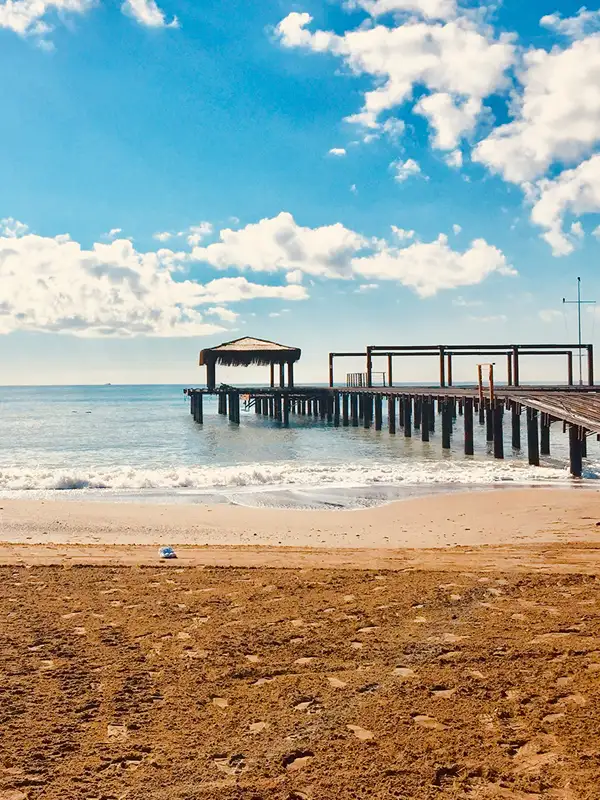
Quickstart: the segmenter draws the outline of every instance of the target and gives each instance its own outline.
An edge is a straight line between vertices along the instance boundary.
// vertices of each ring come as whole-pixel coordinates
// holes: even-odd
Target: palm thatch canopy
[[[200,366],[220,364],[227,366],[239,366],[260,365],[266,366],[274,364],[288,364],[296,362],[300,359],[301,353],[300,349],[279,344],[275,342],[249,337],[244,337],[214,347],[202,350],[200,354]]]

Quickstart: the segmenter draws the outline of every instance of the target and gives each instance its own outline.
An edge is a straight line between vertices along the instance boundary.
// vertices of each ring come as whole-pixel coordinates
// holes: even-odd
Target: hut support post
[[[473,407],[474,403],[472,398],[466,398],[464,405],[464,449],[465,455],[474,455],[474,444]]]
[[[332,387],[334,386],[334,354],[329,352],[329,386]]]
[[[372,387],[372,354],[370,348],[367,348],[366,372],[367,374],[367,387],[370,388]]]
[[[518,346],[513,346],[512,350],[513,354],[513,384],[516,388],[520,386],[519,363],[519,350]]]
[[[275,383],[275,367],[274,363],[270,363],[270,387],[274,389]]]
[[[288,384],[289,388],[293,388],[294,386],[294,366],[292,361],[288,362]]]
[[[393,358],[392,353],[388,354],[388,386],[391,387],[393,386]]]
[[[207,386],[208,390],[213,391],[216,387],[216,364],[214,361],[210,361],[206,364],[207,374]]]
[[[535,409],[527,408],[527,427],[528,449],[528,456],[529,464],[533,466],[539,466],[540,461],[539,444],[538,417],[538,413]]]
[[[513,386],[513,371],[512,358],[511,353],[507,353],[507,378],[508,386]]]
[[[583,459],[582,444],[578,427],[572,425],[569,429],[570,459],[570,470],[572,477],[581,478],[583,465],[582,462]]]
[[[440,387],[446,387],[445,362],[445,351],[444,347],[440,347],[439,351],[440,371]]]
[[[447,385],[452,388],[453,382],[453,377],[452,372],[453,364],[452,355],[450,352],[447,356]]]
[[[279,364],[279,382],[280,388],[284,388],[285,386],[285,363],[283,362]]]
[[[588,386],[594,386],[594,364],[593,349],[593,345],[587,345],[588,367]]]
[[[569,387],[574,385],[573,372],[573,354],[570,350],[567,354],[567,360],[568,382]]]

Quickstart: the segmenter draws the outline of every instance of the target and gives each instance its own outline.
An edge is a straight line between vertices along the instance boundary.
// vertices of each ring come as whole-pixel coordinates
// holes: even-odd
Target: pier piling
[[[540,461],[539,444],[538,419],[538,413],[535,409],[527,408],[527,428],[528,456],[529,464],[533,466],[539,466]]]
[[[405,438],[411,438],[412,434],[412,399],[405,396],[403,401],[404,411],[404,432]]]
[[[342,397],[342,423],[343,427],[349,427],[349,398],[348,394],[344,393]]]
[[[464,435],[465,439],[464,444],[464,449],[465,455],[474,455],[474,443],[473,404],[473,398],[466,398],[464,405]]]
[[[519,404],[512,402],[511,415],[512,437],[512,447],[516,450],[521,450],[521,408]]]
[[[396,405],[394,396],[388,396],[388,426],[390,434],[396,434]]]
[[[382,398],[381,394],[377,394],[374,399],[375,405],[375,431],[381,431],[382,427]]]
[[[583,470],[582,465],[583,454],[582,449],[582,441],[579,428],[577,426],[571,425],[569,428],[570,462],[570,470],[572,477],[581,478]]]
[[[430,442],[430,420],[431,416],[430,403],[429,399],[422,398],[420,402],[421,422],[421,440],[424,442]]]
[[[493,409],[494,439],[494,457],[497,459],[504,459],[503,419],[503,411],[504,411],[502,403],[496,402]]]
[[[540,451],[541,455],[550,455],[550,420],[546,414],[542,414],[540,424]]]
[[[442,423],[442,448],[448,451],[451,447],[452,415],[452,410],[450,401],[444,400],[442,407],[441,419]]]

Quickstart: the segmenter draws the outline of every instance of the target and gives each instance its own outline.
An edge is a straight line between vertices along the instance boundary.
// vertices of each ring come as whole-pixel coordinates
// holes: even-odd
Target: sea
[[[428,493],[497,487],[597,485],[600,489],[600,448],[594,436],[590,441],[583,481],[573,481],[568,472],[568,442],[560,424],[552,425],[551,454],[539,467],[529,467],[525,452],[512,453],[508,414],[506,419],[505,460],[495,460],[485,439],[485,427],[475,424],[475,457],[464,457],[461,417],[456,420],[451,451],[441,449],[440,424],[430,443],[422,443],[418,434],[408,440],[400,429],[395,436],[383,431],[339,427],[314,418],[292,416],[289,429],[252,411],[242,411],[239,427],[217,414],[216,398],[205,398],[204,425],[194,424],[182,386],[170,385],[106,386],[0,387],[0,497],[191,503],[225,503],[251,507],[270,506],[289,508],[361,508]]]

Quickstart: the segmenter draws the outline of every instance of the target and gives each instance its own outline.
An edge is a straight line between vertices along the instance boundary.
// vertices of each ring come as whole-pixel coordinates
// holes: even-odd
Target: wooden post
[[[491,403],[487,403],[486,412],[486,441],[489,443],[494,441],[494,429],[493,410],[491,406]]]
[[[441,346],[439,349],[440,371],[440,387],[444,388],[446,384],[445,367],[445,349]]]
[[[415,430],[420,430],[422,421],[422,402],[420,398],[415,398],[414,403],[414,426]]]
[[[429,398],[428,403],[428,413],[429,411],[428,421],[430,433],[435,432],[435,419],[436,415],[435,410],[435,400]]]
[[[587,433],[585,429],[581,429],[581,438],[582,456],[583,458],[587,458]]]
[[[541,417],[540,428],[540,451],[541,455],[550,455],[550,421],[548,415],[542,413]]]
[[[364,428],[368,429],[371,426],[373,414],[373,396],[369,394],[365,394],[363,398],[363,414],[364,412],[363,420]]]
[[[335,428],[340,426],[340,397],[339,392],[335,391],[332,399],[333,401],[333,410],[334,414],[333,419]]]
[[[333,399],[330,395],[326,395],[323,399],[325,407],[326,413],[326,418],[328,423],[332,423],[333,419],[333,414],[334,410],[333,405]]]
[[[594,386],[594,366],[593,345],[587,345],[588,365],[588,386]]]
[[[366,364],[367,382],[367,387],[370,388],[372,387],[372,356],[370,348],[367,348],[367,360]]]
[[[519,363],[519,346],[513,346],[512,350],[513,354],[513,384],[516,388],[520,386]]]
[[[392,354],[388,354],[388,386],[391,387],[393,386],[393,358]]]
[[[430,402],[425,398],[421,398],[419,405],[420,405],[421,421],[421,440],[424,442],[429,442],[430,438],[430,421],[431,415]]]
[[[330,416],[328,398],[327,396],[321,396],[320,401],[320,417],[323,421],[326,417],[330,422]]]
[[[207,388],[212,392],[216,387],[216,363],[213,361],[206,364],[207,372]]]
[[[289,427],[290,411],[290,398],[288,393],[283,394],[283,424],[285,427]]]
[[[447,362],[448,366],[447,371],[447,384],[450,388],[453,384],[452,368],[453,364],[452,359],[452,354],[448,353],[447,358]]]
[[[254,407],[255,413],[256,414],[260,414],[261,412],[261,400],[259,397],[255,397]]]
[[[410,438],[412,435],[412,398],[409,396],[405,396],[404,401],[404,432],[405,438]]]
[[[273,396],[272,396],[268,398],[268,415],[270,418],[274,418],[275,414],[275,401]]]
[[[528,456],[529,464],[535,466],[539,466],[540,461],[539,446],[538,417],[538,411],[527,407],[527,428],[528,450]]]
[[[285,363],[283,362],[279,364],[279,382],[280,388],[284,388],[285,386]]]
[[[463,416],[464,410],[464,404],[463,399],[459,399],[458,402],[458,412],[459,416]]]
[[[485,401],[480,400],[479,403],[479,424],[484,426],[485,422]]]
[[[396,406],[395,397],[391,394],[388,398],[388,428],[390,434],[396,434]]]
[[[567,354],[567,359],[568,381],[568,386],[574,386],[573,371],[573,354],[570,350]]]
[[[511,410],[512,420],[512,447],[517,450],[521,450],[521,406],[513,401]]]
[[[342,423],[343,427],[348,427],[349,423],[349,396],[346,392],[342,396]]]
[[[580,434],[578,427],[571,425],[569,429],[570,459],[570,470],[572,477],[581,478],[582,474],[582,459],[583,459]]]
[[[351,421],[353,427],[358,427],[359,422],[358,405],[358,396],[354,391],[350,396],[350,401]]]
[[[330,352],[329,357],[329,386],[332,387],[334,386],[334,354]]]
[[[233,392],[229,394],[229,417],[230,421],[238,425],[240,421],[240,396],[238,392]]]
[[[399,399],[398,410],[398,423],[401,428],[405,427],[404,426],[405,398],[403,394]]]
[[[194,421],[199,424],[203,424],[203,395],[199,393],[195,395],[195,408]]]
[[[465,398],[464,407],[464,449],[465,455],[474,455],[474,441],[473,408],[474,402],[472,398]]]
[[[497,401],[494,404],[493,412],[494,438],[494,457],[498,459],[504,459],[503,426],[503,406],[501,402]]]
[[[273,363],[271,363],[270,366],[270,387],[274,389],[275,383],[275,367]]]
[[[365,407],[364,398],[364,393],[359,393],[358,398],[358,413],[359,419],[363,419],[364,417],[364,405]]]
[[[381,431],[382,427],[382,394],[377,394],[374,399],[375,401],[375,431]]]
[[[292,361],[288,362],[288,386],[291,388],[295,387],[294,386],[294,365]]]
[[[512,353],[507,353],[507,380],[508,386],[512,386],[513,380],[512,357]]]
[[[451,407],[450,401],[444,399],[441,416],[442,422],[442,448],[448,451],[451,447],[451,430],[452,426]]]

